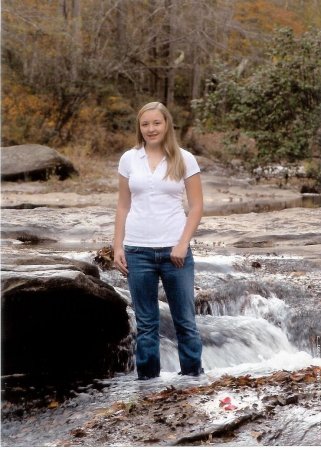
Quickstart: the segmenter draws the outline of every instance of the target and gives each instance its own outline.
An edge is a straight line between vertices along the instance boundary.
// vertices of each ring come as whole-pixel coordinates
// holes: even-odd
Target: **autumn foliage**
[[[133,131],[135,109],[146,101],[159,100],[167,103],[173,113],[176,125],[183,132],[192,122],[191,100],[202,98],[207,88],[206,80],[210,78],[217,61],[231,69],[239,68],[243,75],[252,74],[254,68],[266,62],[265,44],[273,39],[277,27],[289,27],[297,39],[307,30],[309,25],[320,26],[320,14],[312,9],[316,0],[306,0],[302,8],[301,2],[276,0],[244,0],[238,1],[216,0],[159,0],[116,1],[62,0],[58,2],[42,2],[38,0],[8,0],[2,9],[3,21],[3,124],[2,133],[4,145],[35,143],[59,146],[69,144],[87,146],[90,151],[106,154],[124,147],[128,143],[127,135]]]

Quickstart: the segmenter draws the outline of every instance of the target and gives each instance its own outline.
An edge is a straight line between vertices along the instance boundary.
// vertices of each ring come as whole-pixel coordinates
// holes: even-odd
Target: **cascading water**
[[[280,369],[295,370],[312,365],[321,365],[320,353],[314,354],[309,345],[311,337],[321,335],[318,329],[321,319],[320,303],[315,304],[312,297],[301,301],[305,294],[300,287],[288,285],[282,277],[258,275],[249,262],[246,257],[218,255],[219,256],[195,257],[196,267],[196,299],[197,321],[203,344],[203,363],[206,374],[199,377],[178,376],[179,366],[175,332],[167,303],[160,284],[160,308],[161,362],[162,368],[160,377],[146,382],[135,381],[136,376],[132,358],[128,360],[129,374],[119,373],[114,378],[94,379],[88,384],[83,383],[72,388],[70,397],[65,400],[63,408],[39,410],[35,416],[34,421],[28,419],[28,425],[19,419],[12,419],[3,423],[2,434],[8,446],[47,446],[54,445],[96,413],[99,408],[105,408],[115,402],[132,400],[149,392],[160,391],[173,384],[176,388],[205,385],[224,374],[237,375],[248,374],[255,376],[267,374]],[[114,286],[118,293],[126,299],[131,328],[129,335],[119,346],[119,358],[134,352],[135,336],[135,321],[126,279],[118,271],[100,272],[101,279]],[[60,256],[92,262],[94,256],[92,252],[73,251],[68,253],[59,251]]]
[[[195,257],[196,267],[196,301],[197,321],[203,344],[203,364],[205,371],[215,376],[226,372],[236,374],[248,372],[254,375],[281,369],[293,370],[313,363],[313,354],[309,350],[309,340],[304,330],[292,330],[293,314],[289,305],[277,296],[263,280],[258,279],[257,275],[242,266],[245,258],[226,256]],[[160,300],[161,322],[160,326],[161,344],[161,364],[163,373],[176,373],[180,370],[178,358],[175,332],[167,303]],[[100,276],[111,284],[118,283],[115,274],[103,272]],[[122,294],[130,296],[122,279]],[[160,299],[165,299],[160,284]]]
[[[249,310],[250,315],[231,316],[227,315],[219,316],[197,316],[197,322],[203,344],[203,365],[206,372],[213,375],[225,372],[236,374],[249,372],[253,375],[269,372],[280,368],[287,369],[293,369],[301,364],[309,365],[313,359],[308,353],[300,351],[289,341],[284,331],[264,318],[259,316],[257,309]],[[162,366],[164,371],[172,372],[179,370],[179,364],[177,356],[177,348],[168,305],[160,303],[162,326],[161,350]],[[263,314],[267,308],[263,308]]]
[[[273,292],[276,285],[260,277],[245,264],[246,258],[239,256],[214,255],[216,256],[195,257],[196,280],[196,300],[197,322],[203,342],[203,363],[205,371],[218,376],[222,373],[240,374],[246,372],[254,374],[269,373],[274,370],[283,369],[293,370],[313,363],[313,356],[305,329],[293,329],[293,312],[290,306]],[[160,326],[161,344],[161,364],[163,373],[176,373],[180,370],[177,352],[177,346],[174,328],[167,303],[160,300],[161,322]],[[100,271],[101,278],[113,286],[130,303],[130,296],[125,278],[115,271]],[[87,252],[76,257],[92,262],[92,254]],[[131,313],[132,335],[134,339],[135,323],[130,305],[128,308]],[[164,301],[165,297],[160,283],[160,298]],[[283,292],[284,288],[278,286],[277,291]],[[298,291],[297,296],[300,297],[302,291]],[[67,253],[66,257],[75,257]],[[291,299],[295,295],[291,292]]]

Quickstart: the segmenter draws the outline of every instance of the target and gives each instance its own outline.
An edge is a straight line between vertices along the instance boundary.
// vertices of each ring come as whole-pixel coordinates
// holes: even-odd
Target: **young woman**
[[[137,146],[123,154],[119,163],[119,196],[115,224],[114,249],[114,266],[127,276],[137,322],[137,338],[136,363],[138,378],[144,380],[159,376],[160,370],[158,286],[161,279],[166,295],[176,331],[179,357],[182,375],[196,376],[203,372],[201,361],[202,345],[195,321],[194,290],[194,263],[190,245],[190,241],[199,224],[203,209],[203,201],[199,167],[194,156],[177,145],[172,118],[168,110],[161,102],[151,102],[142,107],[137,116]],[[183,197],[185,189],[189,208],[187,218],[183,208]]]

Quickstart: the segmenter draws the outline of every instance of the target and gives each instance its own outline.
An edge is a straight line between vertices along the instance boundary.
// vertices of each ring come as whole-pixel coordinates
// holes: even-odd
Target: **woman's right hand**
[[[125,253],[123,248],[119,249],[114,249],[114,267],[118,270],[124,275],[127,276],[128,274],[127,264],[125,256]]]

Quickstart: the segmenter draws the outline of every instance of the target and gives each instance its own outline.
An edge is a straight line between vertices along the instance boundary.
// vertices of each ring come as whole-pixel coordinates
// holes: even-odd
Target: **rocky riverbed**
[[[22,374],[8,374],[2,379],[3,409],[2,443],[8,446],[102,446],[215,445],[226,446],[281,445],[319,445],[321,418],[320,400],[321,278],[321,213],[318,196],[311,197],[308,206],[301,195],[299,183],[261,182],[244,173],[237,175],[200,157],[203,174],[205,213],[192,245],[196,262],[196,298],[199,324],[204,342],[204,361],[206,374],[196,379],[177,376],[176,351],[166,305],[162,302],[162,344],[163,370],[159,379],[146,383],[135,381],[135,372],[116,374],[112,377],[94,376],[84,379],[64,380],[63,373],[59,380],[30,378]],[[20,259],[51,258],[51,264],[67,264],[65,259],[91,264],[99,248],[111,243],[115,207],[117,199],[117,159],[106,164],[106,175],[62,180],[52,178],[45,182],[2,182],[2,258],[11,264]],[[128,300],[126,280],[117,272],[100,270],[100,283],[107,283]]]

